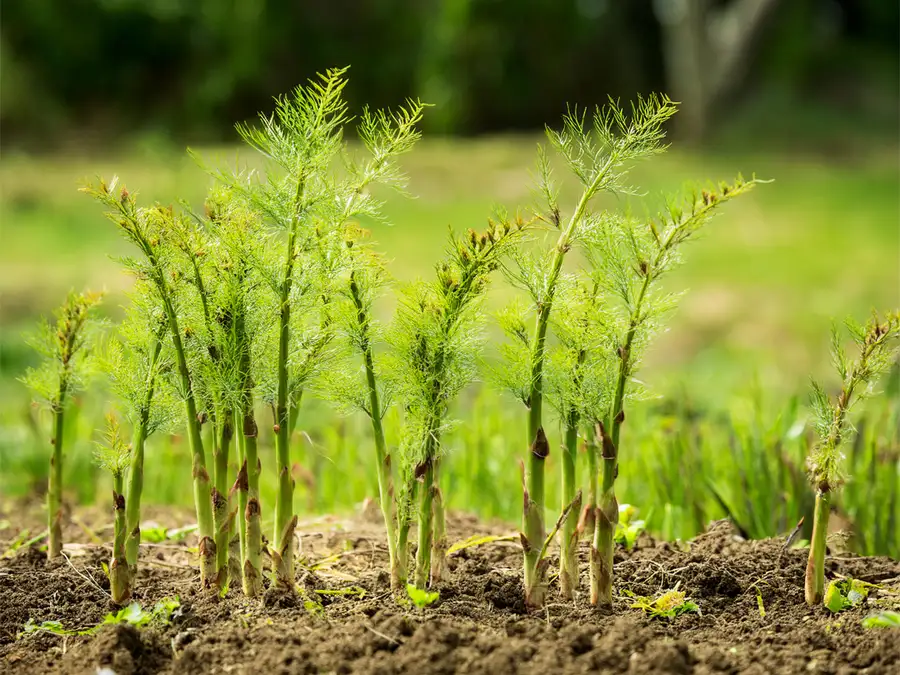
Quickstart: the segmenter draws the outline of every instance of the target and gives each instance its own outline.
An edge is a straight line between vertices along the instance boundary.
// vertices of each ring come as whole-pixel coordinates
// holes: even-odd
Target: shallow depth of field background
[[[685,538],[728,513],[753,537],[788,532],[812,504],[802,462],[809,436],[804,408],[810,375],[835,386],[827,351],[830,322],[900,305],[900,173],[898,169],[898,5],[880,0],[516,0],[336,0],[331,2],[123,0],[35,0],[4,4],[0,32],[0,132],[0,500],[42,495],[49,449],[45,427],[16,379],[33,359],[21,337],[72,288],[107,289],[107,316],[117,318],[129,281],[113,258],[128,249],[94,203],[76,191],[81,179],[115,173],[145,200],[200,202],[211,181],[183,152],[189,144],[210,160],[229,162],[248,155],[237,146],[232,124],[271,108],[271,99],[329,66],[351,64],[348,97],[352,105],[392,105],[414,95],[436,104],[426,115],[426,138],[404,162],[414,200],[387,194],[387,224],[370,224],[399,282],[430,274],[448,229],[481,226],[494,205],[526,208],[530,202],[530,174],[543,123],[556,124],[568,103],[586,105],[662,90],[685,103],[667,155],[634,169],[635,182],[647,189],[647,205],[689,180],[728,179],[741,172],[775,180],[723,209],[668,284],[689,291],[639,373],[655,396],[632,407],[624,432],[621,501],[636,504],[657,535]],[[461,422],[448,438],[447,493],[455,508],[516,522],[520,500],[518,460],[524,453],[521,407],[485,385],[470,390],[454,412]],[[900,376],[894,372],[859,424],[859,439],[847,450],[852,475],[839,507],[858,551],[900,554]],[[338,417],[320,402],[304,403],[294,447],[297,508],[307,512],[348,512],[376,491],[366,420]],[[110,404],[100,385],[77,400],[66,470],[70,498],[88,503],[107,491],[107,477],[91,465],[91,440]],[[190,504],[187,445],[178,436],[154,438],[148,453],[146,501]],[[487,305],[497,308],[509,294],[499,276]],[[271,481],[274,458],[264,435],[264,481]],[[750,5],[765,8],[760,21],[740,17]],[[683,56],[703,43],[706,56],[692,63]],[[626,207],[627,201],[607,198],[609,208]],[[498,332],[489,326],[487,353]],[[559,471],[550,456],[551,486]],[[395,441],[400,421],[388,420]]]

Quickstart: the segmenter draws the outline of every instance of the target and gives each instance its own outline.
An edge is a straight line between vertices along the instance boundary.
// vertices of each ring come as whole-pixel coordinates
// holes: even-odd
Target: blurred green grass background
[[[775,180],[729,205],[687,252],[685,264],[667,280],[670,290],[688,290],[666,331],[658,337],[640,374],[655,397],[636,406],[625,431],[622,474],[623,500],[640,506],[652,531],[667,537],[691,537],[710,519],[731,514],[750,535],[763,536],[788,531],[809,508],[811,493],[804,478],[803,459],[810,437],[803,405],[810,375],[833,384],[828,352],[831,319],[897,306],[900,293],[899,175],[895,145],[830,158],[794,151],[780,155],[745,143],[743,148],[689,150],[676,146],[669,154],[635,167],[633,179],[648,195],[629,204],[637,210],[659,204],[660,195],[677,190],[687,181],[731,179],[738,172]],[[77,192],[79,179],[115,174],[144,200],[171,203],[181,196],[198,205],[211,181],[184,153],[147,146],[98,155],[6,156],[0,169],[0,297],[0,490],[5,498],[40,494],[46,470],[46,432],[16,378],[33,359],[21,335],[60,302],[68,288],[106,288],[109,316],[117,317],[129,282],[113,258],[129,250],[92,201]],[[448,228],[480,227],[496,205],[526,208],[530,202],[530,176],[538,135],[426,140],[404,162],[414,200],[386,193],[385,223],[367,223],[398,281],[429,275],[445,244]],[[489,387],[479,385],[461,401],[456,415],[462,421],[450,436],[446,490],[452,507],[516,522],[520,500],[518,464],[525,442],[517,436],[525,410]],[[308,512],[346,511],[376,493],[368,428],[363,419],[341,418],[315,401],[302,409],[296,446],[297,507]],[[858,480],[849,486],[841,509],[856,526],[859,550],[900,554],[900,525],[896,516],[900,483],[900,397],[895,380],[864,422],[851,458]],[[105,492],[106,478],[90,464],[91,442],[109,402],[97,391],[81,397],[68,427],[74,443],[66,466],[72,499],[89,502]],[[153,439],[148,457],[147,502],[190,504],[187,447],[178,437]],[[236,147],[200,148],[208,160],[228,164],[239,156]],[[264,436],[264,499],[271,488],[271,446]],[[487,306],[499,307],[510,293],[498,276]],[[607,208],[627,208],[627,201],[606,198]],[[488,329],[488,353],[497,332]],[[389,425],[397,442],[398,419]],[[380,310],[390,314],[389,297]]]

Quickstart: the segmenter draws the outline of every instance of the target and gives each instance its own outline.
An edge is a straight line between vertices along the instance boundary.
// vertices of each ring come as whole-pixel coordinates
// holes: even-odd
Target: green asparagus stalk
[[[691,194],[682,204],[670,202],[667,210],[641,228],[638,221],[628,218],[617,223],[611,220],[598,238],[589,244],[589,256],[593,261],[595,278],[609,293],[620,296],[617,311],[622,312],[622,322],[611,321],[607,342],[615,347],[615,375],[612,381],[612,393],[605,417],[599,417],[596,427],[597,443],[600,449],[601,486],[594,517],[594,537],[590,556],[591,604],[609,608],[612,603],[612,573],[615,529],[618,522],[618,504],[615,491],[622,424],[625,420],[624,406],[633,374],[638,365],[639,351],[650,341],[657,318],[671,308],[672,300],[657,293],[658,280],[678,261],[677,251],[681,245],[691,239],[708,220],[719,205],[750,190],[759,180],[745,181],[739,177],[733,185],[721,184],[718,188]]]
[[[898,339],[900,335],[900,312],[886,314],[883,320],[875,313],[864,327],[848,321],[847,326],[859,353],[856,361],[849,361],[842,346],[840,334],[835,329],[832,339],[832,357],[842,381],[840,395],[833,403],[820,385],[814,382],[811,400],[819,441],[814,447],[809,458],[810,478],[816,490],[813,530],[805,579],[805,598],[808,605],[814,606],[823,602],[825,591],[824,567],[830,511],[833,495],[843,482],[841,470],[841,446],[853,432],[847,417],[853,404],[869,395],[878,377],[890,367],[896,357]]]
[[[108,185],[104,182],[82,188],[110,209],[107,215],[118,226],[120,230],[143,254],[144,262],[126,261],[139,275],[147,278],[153,286],[157,301],[165,316],[172,344],[179,387],[184,403],[184,415],[192,461],[193,493],[198,525],[201,585],[206,588],[213,586],[216,580],[215,548],[210,482],[192,379],[182,335],[175,294],[170,282],[166,232],[177,229],[176,216],[171,209],[160,207],[138,209],[134,196],[124,188],[116,195],[117,178]]]
[[[132,449],[122,436],[117,418],[110,413],[107,417],[107,426],[103,441],[97,444],[95,459],[100,466],[111,473],[113,480],[114,536],[113,553],[109,568],[110,589],[113,602],[120,605],[127,603],[132,596],[134,579],[133,571],[127,560],[126,543],[129,533],[126,509],[126,498],[124,494],[124,475],[133,458]]]
[[[93,322],[92,315],[100,299],[100,295],[89,293],[78,294],[71,292],[62,307],[56,313],[56,323],[43,322],[39,333],[28,341],[44,358],[40,368],[28,370],[21,381],[32,391],[35,401],[43,404],[52,413],[53,423],[52,448],[47,495],[48,539],[47,555],[50,560],[60,555],[63,543],[62,534],[63,505],[62,498],[66,408],[72,396],[80,390],[87,371],[87,358],[90,354]]]
[[[563,131],[548,130],[548,137],[581,184],[582,190],[570,217],[563,222],[548,160],[541,150],[539,157],[540,191],[546,202],[546,211],[538,216],[558,232],[556,243],[549,255],[538,262],[524,257],[519,259],[520,271],[513,278],[531,294],[535,313],[533,333],[524,356],[528,363],[526,382],[516,382],[513,389],[529,410],[526,428],[527,456],[525,463],[522,543],[524,554],[524,579],[526,603],[531,609],[543,607],[547,590],[547,561],[542,557],[546,535],[545,516],[545,462],[551,448],[544,429],[543,408],[545,393],[544,376],[548,329],[565,258],[572,246],[595,227],[598,219],[590,211],[591,202],[600,192],[628,190],[623,183],[628,163],[660,151],[664,123],[676,110],[667,98],[652,97],[637,102],[630,119],[616,104],[597,111],[593,118],[593,130],[586,130],[584,115],[574,112],[565,117]]]

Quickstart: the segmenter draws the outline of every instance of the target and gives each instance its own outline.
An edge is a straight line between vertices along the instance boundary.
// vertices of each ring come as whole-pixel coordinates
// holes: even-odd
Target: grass
[[[690,288],[668,332],[657,339],[641,376],[661,398],[640,405],[624,430],[635,450],[623,460],[621,501],[639,505],[651,531],[673,538],[691,536],[709,519],[730,513],[754,536],[787,532],[809,508],[802,461],[809,438],[805,412],[792,395],[805,393],[808,373],[828,371],[827,327],[832,317],[864,316],[870,308],[897,306],[900,285],[897,168],[894,152],[827,162],[811,157],[740,154],[693,153],[678,149],[635,170],[635,180],[654,193],[699,177],[729,178],[738,170],[777,180],[732,205],[687,252],[687,262],[667,282],[667,288]],[[210,183],[208,177],[181,154],[143,152],[101,157],[5,157],[0,172],[0,222],[3,234],[0,272],[0,496],[15,496],[39,491],[46,475],[45,440],[23,388],[14,380],[31,361],[20,334],[58,303],[69,289],[88,285],[111,292],[107,305],[115,315],[129,281],[109,255],[126,254],[127,246],[91,201],[76,192],[77,180],[116,172],[145,199],[169,199],[176,194],[198,203]],[[391,268],[404,281],[430,276],[446,245],[447,226],[481,228],[496,199],[510,207],[530,203],[528,167],[533,165],[535,136],[455,141],[425,140],[403,161],[416,201],[390,197],[385,215],[392,225],[368,222],[381,249],[395,260]],[[482,515],[514,520],[520,510],[518,477],[510,470],[521,454],[521,443],[506,432],[521,425],[521,409],[513,402],[476,386],[461,399],[467,422],[449,432],[446,489],[450,508],[477,506]],[[297,511],[345,511],[377,490],[374,477],[360,468],[372,465],[370,428],[360,416],[336,419],[323,402],[305,403],[294,440]],[[872,406],[852,455],[854,476],[876,475],[874,486],[850,483],[843,497],[843,512],[868,530],[862,550],[900,553],[900,524],[883,509],[900,495],[897,475],[900,416],[896,400]],[[91,440],[103,420],[102,396],[80,397],[66,421],[70,452],[65,465],[70,496],[86,502],[108,493],[107,479],[91,464]],[[158,437],[150,441],[144,499],[149,503],[189,503],[189,483],[166,469],[190,458],[185,437]],[[263,463],[262,498],[271,504],[275,491],[272,429],[265,424],[259,441]],[[231,148],[211,148],[200,153],[211,158],[233,156]],[[557,504],[556,479],[548,482],[547,503]],[[397,438],[397,419],[387,417],[387,438]],[[548,473],[558,475],[558,451],[548,459]],[[688,480],[688,466],[698,468],[705,480]],[[507,291],[497,290],[490,304],[499,308]],[[552,438],[563,438],[554,420]]]

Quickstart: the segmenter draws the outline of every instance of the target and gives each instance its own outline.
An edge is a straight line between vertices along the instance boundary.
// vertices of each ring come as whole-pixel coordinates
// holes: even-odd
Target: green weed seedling
[[[143,528],[141,531],[141,538],[146,541],[152,543],[160,543],[168,541],[173,542],[183,541],[189,535],[196,531],[196,525],[192,525],[180,528],[174,528],[170,529],[163,526],[157,526],[149,528]]]
[[[866,617],[861,624],[865,629],[886,628],[900,629],[900,612],[889,610],[884,610]]]
[[[834,613],[857,606],[866,600],[870,589],[879,587],[873,584],[854,579],[832,580],[828,586],[824,599],[825,607]]]
[[[625,594],[634,597],[634,602],[630,607],[641,610],[651,618],[666,619],[673,619],[685,613],[700,613],[699,605],[686,598],[686,593],[675,588],[666,592],[654,599],[648,597],[634,596],[629,591]]]
[[[139,603],[134,602],[116,612],[107,614],[102,621],[94,626],[84,629],[67,629],[60,621],[44,621],[36,624],[31,618],[26,623],[23,630],[17,637],[37,632],[47,632],[61,636],[80,636],[93,635],[106,626],[113,625],[127,624],[140,628],[152,624],[160,626],[165,626],[169,624],[174,613],[180,606],[179,597],[163,598],[148,611],[143,609]]]
[[[414,606],[421,610],[435,603],[440,598],[440,593],[436,591],[433,592],[421,589],[412,584],[407,584],[406,589],[408,598],[412,602]]]
[[[646,528],[645,521],[636,518],[638,511],[637,507],[627,504],[621,504],[619,507],[619,521],[616,526],[615,537],[615,542],[630,550],[634,545],[638,537]]]

